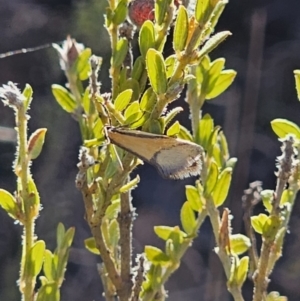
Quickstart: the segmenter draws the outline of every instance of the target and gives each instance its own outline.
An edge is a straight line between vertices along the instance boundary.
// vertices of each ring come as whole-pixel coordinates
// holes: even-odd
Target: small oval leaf
[[[52,87],[52,92],[56,100],[59,104],[66,112],[71,113],[75,111],[77,107],[77,105],[75,100],[73,96],[68,90],[61,86],[56,84],[53,84]]]
[[[283,138],[288,134],[294,134],[298,140],[299,138],[300,140],[300,128],[294,123],[288,120],[284,119],[275,119],[271,122],[271,126],[274,132],[279,138]]]
[[[100,253],[97,247],[96,248],[96,243],[94,237],[90,237],[90,238],[84,240],[85,248],[90,251],[90,252],[94,254],[99,255]]]
[[[186,45],[186,43],[188,35],[188,27],[189,23],[188,18],[188,14],[186,8],[182,5],[180,5],[177,16],[175,24],[174,32],[173,37],[173,47],[175,51],[183,51]]]
[[[196,221],[195,214],[192,208],[189,203],[189,202],[186,201],[183,205],[181,209],[180,216],[181,223],[184,231],[189,235],[193,234],[195,232],[196,228]]]
[[[146,57],[146,63],[148,76],[152,87],[155,92],[159,95],[166,93],[167,89],[167,79],[165,63],[161,53],[152,48],[148,50]]]
[[[133,92],[133,90],[132,89],[128,89],[123,91],[122,91],[117,97],[114,104],[115,104],[115,109],[121,112],[122,111],[127,107],[131,99]]]
[[[44,143],[45,137],[47,130],[46,128],[41,128],[32,133],[28,142],[28,153],[30,160],[36,159],[39,155],[40,154]]]

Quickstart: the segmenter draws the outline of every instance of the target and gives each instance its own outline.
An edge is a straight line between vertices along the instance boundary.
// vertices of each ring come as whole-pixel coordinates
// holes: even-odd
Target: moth
[[[109,139],[112,143],[154,166],[162,177],[168,179],[181,179],[198,175],[201,171],[201,155],[203,152],[203,148],[195,143],[184,140],[163,135],[154,134],[136,130],[131,130],[112,127],[107,127],[106,132]]]

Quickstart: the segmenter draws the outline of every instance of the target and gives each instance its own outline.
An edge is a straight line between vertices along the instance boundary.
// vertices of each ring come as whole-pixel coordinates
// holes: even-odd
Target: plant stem
[[[116,68],[114,65],[114,54],[117,48],[118,38],[118,26],[112,22],[109,28],[108,29],[110,34],[111,42],[111,47],[112,51],[111,62],[110,74],[112,82],[112,100],[114,101],[116,98],[118,94],[119,90],[119,81],[120,67]],[[114,11],[116,4],[114,0],[110,0],[109,2],[111,10]]]
[[[31,275],[26,275],[26,270],[25,269],[27,260],[29,259],[28,255],[33,244],[34,238],[34,217],[31,216],[31,207],[28,190],[28,183],[29,169],[27,151],[27,118],[24,106],[22,105],[17,111],[16,124],[17,122],[18,130],[19,156],[21,168],[21,175],[20,173],[22,188],[20,192],[24,207],[24,211],[25,215],[24,224],[23,247],[22,253],[21,270],[21,274],[20,289],[23,295],[23,301],[32,301],[35,282]]]
[[[132,218],[133,210],[131,204],[130,195],[129,191],[121,194],[121,205],[120,212],[117,219],[119,224],[120,234],[121,261],[121,277],[126,289],[125,296],[128,300],[131,294],[131,289],[133,284],[131,278],[131,256],[132,252],[131,248],[132,242]]]

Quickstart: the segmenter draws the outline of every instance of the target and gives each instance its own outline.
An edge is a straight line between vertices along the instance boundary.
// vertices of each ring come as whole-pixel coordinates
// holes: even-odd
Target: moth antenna
[[[52,47],[52,44],[54,43],[49,43],[34,47],[24,48],[16,50],[10,51],[3,53],[0,54],[0,59],[12,56],[19,54],[23,54],[32,52],[47,48]],[[59,43],[61,43],[60,41]]]

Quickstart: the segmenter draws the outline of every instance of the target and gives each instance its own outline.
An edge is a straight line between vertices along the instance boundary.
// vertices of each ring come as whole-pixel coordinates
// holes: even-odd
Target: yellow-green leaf
[[[29,109],[32,99],[33,92],[32,87],[28,84],[27,83],[22,93],[25,98],[24,104],[25,110],[26,112]]]
[[[180,124],[177,120],[167,131],[167,136],[177,136],[175,135],[179,134],[180,130]]]
[[[114,104],[115,105],[115,109],[119,111],[123,111],[128,105],[131,99],[133,92],[133,90],[132,89],[128,89],[123,91],[122,91],[117,97]]]
[[[66,112],[70,113],[74,112],[77,107],[77,105],[75,99],[71,93],[68,90],[61,86],[56,84],[53,84],[52,87],[52,92],[56,100],[59,104]]]
[[[284,119],[275,119],[271,122],[271,126],[276,135],[280,138],[284,138],[287,134],[293,134],[297,137],[296,138],[300,139],[300,128],[294,123],[288,120]]]
[[[94,254],[99,255],[100,253],[97,247],[96,248],[96,243],[94,237],[90,237],[90,238],[84,240],[85,248],[90,251],[90,252]]]
[[[126,56],[128,51],[128,40],[125,38],[121,38],[117,43],[115,51],[113,53],[113,60],[112,60],[114,69],[115,68],[117,68],[121,67]]]
[[[46,135],[47,129],[45,128],[41,128],[32,133],[28,142],[28,154],[30,159],[32,160],[37,158],[41,152],[44,143],[45,137],[45,133]]]
[[[281,223],[280,218],[276,216],[269,216],[263,226],[262,230],[262,234],[265,239],[271,240],[275,239],[275,237],[280,227]]]
[[[226,168],[222,171],[214,188],[212,192],[212,198],[213,196],[215,206],[218,207],[222,205],[226,199],[230,187],[232,176],[232,170],[229,166],[228,168]]]
[[[199,212],[201,211],[203,206],[199,192],[197,188],[193,186],[190,185],[186,185],[185,188],[185,192],[187,200],[194,211]]]
[[[251,242],[249,238],[247,236],[240,234],[232,234],[234,235],[230,235],[230,247],[232,252],[238,255],[240,255],[247,251],[250,247],[251,246]]]
[[[44,258],[45,246],[45,242],[41,240],[38,241],[34,243],[34,244],[27,255],[25,265],[25,274],[23,275],[30,277],[36,277],[39,273],[41,270]]]
[[[245,281],[248,273],[249,261],[249,257],[247,256],[245,256],[241,258],[239,264],[237,268],[235,277],[235,281],[239,287],[241,287]]]
[[[257,216],[252,216],[251,219],[251,224],[254,229],[257,233],[262,234],[264,225],[268,217],[266,214],[260,214]]]
[[[0,189],[0,205],[12,218],[16,219],[17,215],[18,209],[15,199],[9,192],[3,189]]]
[[[274,197],[274,190],[264,190],[260,193],[262,200],[263,204],[268,212],[271,212],[272,210],[272,204]]]
[[[161,250],[158,248],[151,246],[145,246],[145,254],[148,260],[155,264],[164,264],[168,262],[169,262],[170,258]]]
[[[237,73],[233,70],[225,70],[221,72],[221,73],[218,77],[213,86],[209,86],[209,89],[211,89],[206,95],[206,99],[212,99],[218,96],[222,93],[231,85],[235,78]]]
[[[194,233],[196,229],[196,221],[195,214],[191,206],[190,206],[189,202],[186,201],[183,205],[181,209],[180,216],[181,223],[184,231],[189,235]]]
[[[154,24],[149,20],[148,20],[144,22],[140,30],[139,37],[139,45],[141,54],[143,58],[146,58],[146,56],[148,49],[153,48],[155,48],[155,35]]]
[[[127,0],[120,0],[114,12],[113,19],[112,19],[115,24],[115,25],[119,25],[125,21],[127,16],[128,10]]]
[[[161,53],[152,48],[150,48],[147,53],[146,56],[146,63],[148,75],[151,85],[154,91],[159,95],[166,93],[167,89],[167,80],[166,69],[163,57]]]
[[[300,99],[300,70],[294,70],[295,83],[296,87],[297,95],[299,101]]]
[[[177,16],[173,35],[173,47],[175,51],[180,51],[184,50],[185,47],[188,34],[188,27],[189,23],[188,18],[188,14],[186,8],[182,5],[180,5]]]
[[[217,182],[219,173],[217,164],[213,161],[211,161],[209,168],[208,174],[204,187],[204,195],[208,197],[209,197],[213,190]]]

